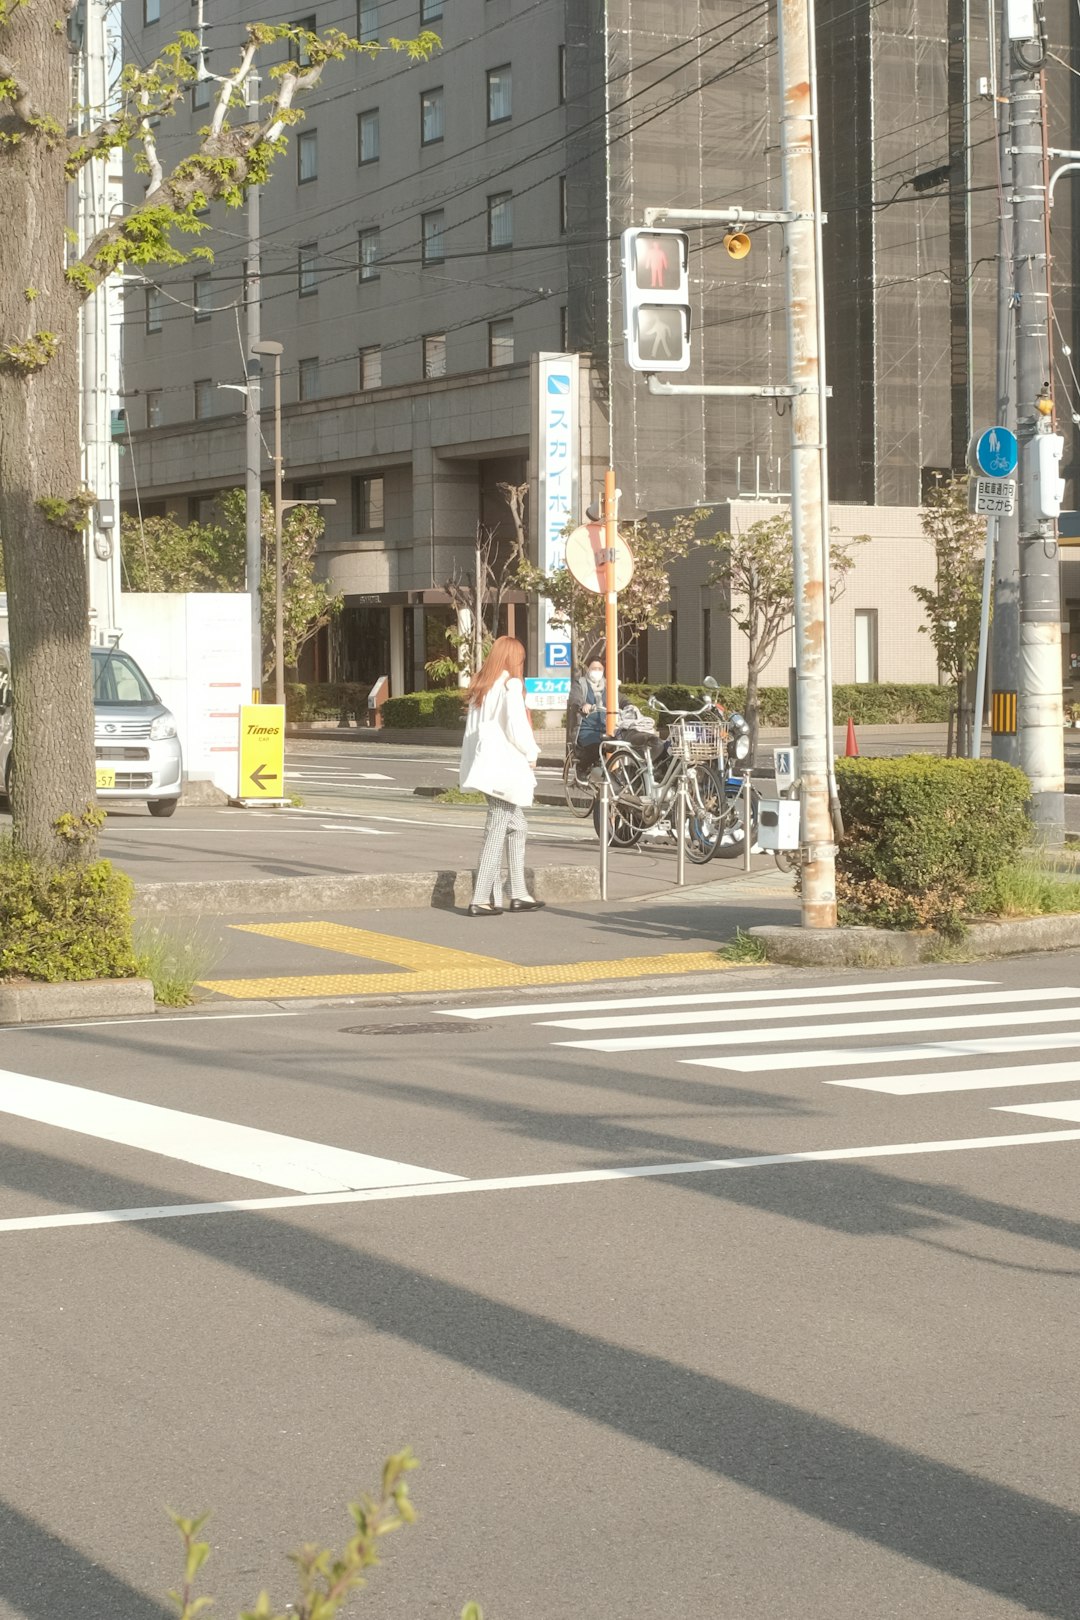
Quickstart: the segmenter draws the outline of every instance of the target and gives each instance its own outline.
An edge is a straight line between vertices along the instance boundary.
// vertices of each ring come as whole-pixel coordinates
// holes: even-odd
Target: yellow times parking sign
[[[285,715],[284,705],[243,705],[240,710],[239,787],[238,799],[242,800],[279,799],[284,797],[284,761]]]

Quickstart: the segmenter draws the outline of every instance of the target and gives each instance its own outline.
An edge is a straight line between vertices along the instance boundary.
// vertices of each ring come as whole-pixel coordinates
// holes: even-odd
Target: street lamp
[[[274,453],[275,587],[275,697],[278,704],[285,705],[285,695],[283,639],[284,635],[283,564],[283,522],[285,510],[302,505],[334,506],[337,502],[329,497],[306,501],[283,499],[283,467],[281,401],[281,360],[283,344],[270,340],[264,340],[251,345],[251,354],[272,356],[274,360],[274,416],[275,420]]]

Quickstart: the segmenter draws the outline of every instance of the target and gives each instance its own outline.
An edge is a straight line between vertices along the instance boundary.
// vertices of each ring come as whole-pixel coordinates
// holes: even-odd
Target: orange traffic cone
[[[847,733],[846,740],[845,757],[859,757],[859,749],[856,736],[853,718],[849,716],[847,724]]]

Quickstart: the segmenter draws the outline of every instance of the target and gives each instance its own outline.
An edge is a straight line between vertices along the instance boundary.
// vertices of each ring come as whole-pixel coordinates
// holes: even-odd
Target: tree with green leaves
[[[47,862],[72,858],[55,828],[63,815],[82,815],[95,793],[84,533],[94,493],[81,487],[78,406],[78,339],[80,311],[107,277],[123,267],[184,264],[211,251],[196,240],[209,227],[203,211],[214,201],[239,206],[250,184],[265,183],[291,125],[303,117],[296,100],[319,84],[328,65],[355,53],[373,56],[388,48],[425,60],[439,43],[434,33],[369,45],[333,28],[319,34],[290,24],[248,23],[234,70],[220,82],[208,122],[189,153],[167,171],[159,153],[156,128],[183,103],[196,76],[197,36],[184,32],[147,67],[125,66],[114,102],[89,132],[71,136],[74,114],[68,25],[76,0],[0,0],[0,338],[0,531],[4,538],[14,695],[14,742],[19,763],[14,792],[14,836],[20,849]],[[104,161],[120,147],[130,147],[147,185],[143,199],[107,225],[79,254],[72,248],[67,229],[70,187],[86,165]],[[294,47],[287,60],[261,66],[262,82],[270,86],[255,120],[247,118],[248,85],[264,57],[288,40]]]
[[[985,519],[968,510],[968,480],[965,474],[941,482],[929,495],[919,515],[924,534],[935,549],[936,579],[934,588],[913,585],[912,590],[923,607],[927,622],[919,627],[920,633],[928,634],[933,642],[940,672],[955,686],[957,695],[957,748],[966,754],[972,720],[972,698],[969,679],[976,666],[981,628],[982,574],[985,545]]]
[[[132,591],[161,592],[243,591],[245,576],[245,492],[237,488],[220,498],[221,524],[182,523],[171,517],[123,517],[121,525],[122,566],[127,588]],[[316,551],[326,523],[318,505],[297,505],[284,515],[282,538],[285,667],[294,677],[304,648],[342,609],[344,597],[315,576]],[[269,681],[275,664],[275,536],[273,503],[264,494],[262,502],[262,544],[261,603],[263,675]]]
[[[724,592],[726,610],[747,641],[747,669],[745,713],[751,736],[751,762],[756,748],[760,714],[759,690],[761,674],[773,656],[781,635],[791,629],[794,621],[795,595],[793,544],[790,517],[785,513],[757,521],[739,533],[718,532],[708,543],[720,551],[720,559],[710,568],[709,583]],[[869,537],[860,536],[846,542],[834,541],[830,546],[831,598],[834,602],[843,591],[847,575],[855,561],[854,548]]]
[[[672,619],[670,570],[697,543],[696,528],[705,513],[697,511],[675,517],[668,525],[647,521],[620,523],[619,532],[634,554],[634,575],[628,587],[618,596],[619,652],[647,631],[668,629]],[[580,586],[565,566],[546,572],[528,560],[519,566],[516,580],[520,588],[549,600],[556,612],[552,623],[570,629],[573,666],[578,667],[602,648],[604,639],[605,597]]]

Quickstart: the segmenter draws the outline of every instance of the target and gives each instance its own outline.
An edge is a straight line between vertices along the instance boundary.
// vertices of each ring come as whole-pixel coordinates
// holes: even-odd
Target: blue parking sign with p
[[[550,669],[571,668],[571,653],[570,642],[546,642],[545,647],[545,666]]]

